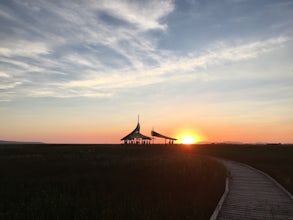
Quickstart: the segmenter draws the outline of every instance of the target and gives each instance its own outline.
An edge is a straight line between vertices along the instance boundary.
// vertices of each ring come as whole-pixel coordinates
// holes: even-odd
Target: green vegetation
[[[0,145],[0,219],[209,219],[224,189],[225,179],[225,169],[217,162],[200,155],[196,155],[189,149],[177,146],[143,146],[99,145],[44,145]]]
[[[293,145],[239,145],[217,144],[213,144],[209,145],[200,145],[194,146],[194,151],[198,154],[202,154],[225,158],[228,159],[242,162],[252,166],[263,171],[267,173],[273,177],[290,192],[293,194]]]

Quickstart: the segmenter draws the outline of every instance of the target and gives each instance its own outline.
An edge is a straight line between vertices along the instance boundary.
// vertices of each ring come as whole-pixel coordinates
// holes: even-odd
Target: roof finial
[[[138,115],[138,124],[139,122],[139,113]]]

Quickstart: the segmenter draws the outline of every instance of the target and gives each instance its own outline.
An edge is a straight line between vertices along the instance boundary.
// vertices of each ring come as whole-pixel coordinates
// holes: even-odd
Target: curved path
[[[289,219],[293,219],[293,196],[285,190],[269,176],[258,170],[243,164],[231,161],[218,160],[225,165],[230,174],[228,191],[217,216],[216,219],[230,219],[228,220],[237,219],[237,220],[244,219],[283,219],[281,220]]]

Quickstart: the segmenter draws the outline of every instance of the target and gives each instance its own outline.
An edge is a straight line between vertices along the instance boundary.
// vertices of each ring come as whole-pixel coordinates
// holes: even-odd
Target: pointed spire
[[[136,129],[135,129],[138,134],[140,132],[140,128],[139,117],[139,113],[138,115],[138,120]]]

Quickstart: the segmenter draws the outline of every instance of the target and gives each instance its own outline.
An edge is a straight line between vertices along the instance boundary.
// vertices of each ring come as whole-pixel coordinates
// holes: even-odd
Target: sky
[[[140,117],[141,133],[149,136],[152,129],[168,136],[178,137],[184,134],[192,134],[199,141],[221,142],[226,141],[236,141],[248,143],[269,142],[293,143],[293,0],[165,0],[0,0],[0,140],[31,141],[39,141],[51,143],[120,143],[120,139],[136,127],[138,113]]]

